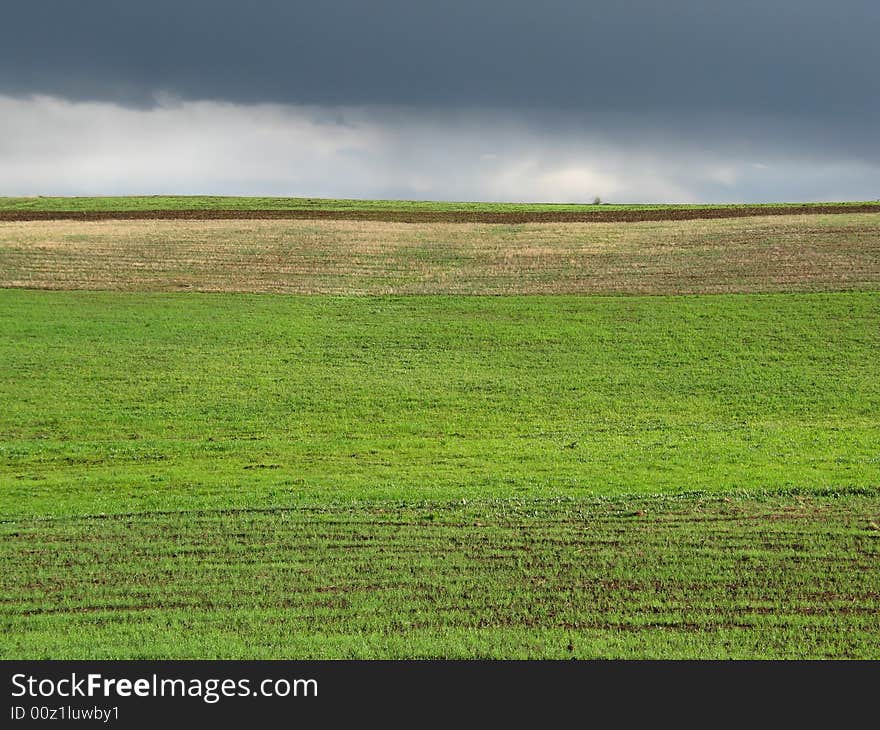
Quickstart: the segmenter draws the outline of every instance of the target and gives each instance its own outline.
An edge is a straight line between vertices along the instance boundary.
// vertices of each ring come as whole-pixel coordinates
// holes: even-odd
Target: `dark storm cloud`
[[[224,193],[452,199],[588,201],[597,195],[611,201],[742,201],[876,199],[880,194],[880,4],[875,0],[742,0],[732,3],[691,0],[609,0],[605,2],[493,0],[430,2],[394,0],[311,2],[202,0],[129,3],[118,0],[45,0],[4,4],[0,30],[0,194]]]
[[[696,0],[608,0],[604,2],[477,0],[426,3],[403,0],[312,2],[201,0],[153,0],[146,2],[45,0],[4,5],[0,31],[0,94],[44,93],[76,99],[99,99],[144,105],[160,90],[183,98],[302,104],[398,104],[414,106],[536,108],[585,111],[707,110],[832,116],[855,113],[875,121],[880,109],[880,7],[875,0],[741,0],[731,3]]]

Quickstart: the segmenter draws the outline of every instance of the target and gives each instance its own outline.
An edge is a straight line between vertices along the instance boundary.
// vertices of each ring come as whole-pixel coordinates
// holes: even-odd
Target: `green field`
[[[763,497],[463,501],[430,505],[383,501],[345,506],[245,511],[159,512],[3,524],[2,558],[7,567],[0,576],[4,598],[3,643],[6,655],[55,658],[320,658],[499,657],[520,658],[843,657],[880,658],[877,623],[880,532],[867,518],[880,510],[878,495],[850,493],[833,496]]]
[[[383,498],[398,500],[568,496],[699,491],[866,488],[880,484],[880,298],[871,293],[695,297],[455,297],[354,298],[7,291],[0,293],[0,313],[3,487],[3,515],[77,515],[82,513],[260,506]]]
[[[154,262],[130,242],[144,230],[124,223],[81,223],[73,239],[39,223],[0,223],[0,257],[2,281],[41,281],[66,273],[60,289],[82,281],[125,291],[0,289],[0,656],[5,658],[601,657],[880,657],[880,302],[875,215],[837,226],[801,221],[721,223],[700,230],[709,243],[687,249],[695,227],[627,229],[668,236],[656,254],[677,267],[692,261],[691,278],[712,292],[725,275],[722,252],[763,231],[750,265],[779,273],[771,293],[633,296],[648,254],[641,239],[626,238],[606,276],[619,276],[619,294],[351,296],[264,293],[265,287],[233,292],[141,291],[132,272]],[[236,258],[243,282],[252,263],[297,258],[297,277],[318,277],[324,243],[308,225],[272,229],[272,257]],[[198,273],[226,255],[205,248],[188,228],[159,228],[150,233],[172,253],[178,240]],[[567,255],[541,259],[548,292],[592,273]],[[338,272],[339,287],[356,288],[364,270],[355,265]],[[237,226],[229,234],[248,250],[260,227]],[[370,275],[396,275],[401,257],[389,256]],[[817,254],[797,260],[798,225]],[[379,251],[391,228],[364,223]],[[483,255],[459,245],[446,253],[476,261]],[[440,238],[434,238],[426,269],[434,269]],[[92,245],[113,265],[88,259]],[[110,229],[123,245],[106,248]],[[785,291],[806,279],[810,291]],[[483,226],[461,229],[485,237]]]
[[[545,203],[459,202],[396,200],[331,199],[315,198],[218,196],[157,196],[48,197],[0,197],[0,210],[69,211],[95,212],[100,211],[197,210],[245,210],[250,211],[275,210],[388,211],[470,212],[585,212],[599,210],[641,210],[710,208],[727,207],[772,208],[786,205],[811,206],[828,205],[853,206],[876,205],[880,210],[880,201],[835,203],[795,204],[775,203],[754,205],[662,204],[609,204]]]

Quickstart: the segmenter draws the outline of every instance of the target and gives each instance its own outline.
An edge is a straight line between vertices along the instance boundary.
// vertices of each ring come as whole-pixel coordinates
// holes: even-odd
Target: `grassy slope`
[[[367,200],[271,197],[210,196],[104,196],[100,197],[0,197],[0,210],[77,211],[190,210],[304,210],[311,209],[334,210],[398,210],[490,212],[584,211],[597,210],[637,210],[732,207],[755,207],[732,204],[727,206],[700,204],[650,204],[602,205],[554,203],[440,202],[435,201]],[[833,204],[838,205],[871,205],[875,200],[864,203],[853,202]],[[762,204],[769,208],[789,204],[781,203]],[[828,203],[815,203],[822,206]]]
[[[878,656],[880,508],[880,364],[880,295],[871,292],[684,297],[300,297],[0,290],[0,657],[606,656]],[[840,249],[833,271],[853,266],[851,255]]]
[[[580,501],[459,503],[423,508],[385,502],[351,508],[256,512],[179,513],[0,524],[0,559],[9,568],[1,572],[3,646],[13,656],[92,658],[205,657],[279,658],[370,657],[880,657],[876,621],[880,588],[880,533],[876,526],[880,498],[875,495],[829,498],[621,499]]]
[[[880,358],[880,299],[872,293],[654,298],[478,297],[345,298],[8,291],[0,292],[0,428],[3,471],[0,510],[5,515],[62,514],[322,502],[380,498],[431,499],[564,496],[624,493],[870,487],[880,485]]]

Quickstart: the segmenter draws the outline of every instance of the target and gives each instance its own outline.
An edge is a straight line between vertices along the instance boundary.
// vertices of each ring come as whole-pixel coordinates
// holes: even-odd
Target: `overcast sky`
[[[203,193],[492,200],[709,201],[880,199],[880,4],[875,0],[737,0],[618,0],[599,3],[570,0],[478,0],[425,3],[412,0],[337,0],[333,2],[186,0],[124,3],[113,0],[47,0],[4,6],[0,34],[0,194]]]

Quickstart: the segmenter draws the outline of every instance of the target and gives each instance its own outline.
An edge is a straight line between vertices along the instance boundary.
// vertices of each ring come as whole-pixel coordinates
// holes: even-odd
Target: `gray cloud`
[[[0,95],[0,194],[80,194],[197,193],[369,197],[460,200],[589,201],[597,195],[608,201],[682,201],[841,200],[880,196],[880,163],[817,144],[821,132],[808,125],[794,131],[767,118],[727,122],[741,133],[720,144],[713,134],[721,120],[708,120],[691,129],[646,131],[618,116],[558,119],[537,113],[523,116],[491,109],[463,111],[385,106],[341,107],[166,100],[145,110],[108,102],[76,102],[50,97],[17,98]],[[803,146],[816,151],[805,157]]]
[[[877,198],[880,186],[880,73],[880,7],[875,0],[744,0],[733,4],[700,0],[618,0],[614,2],[478,0],[420,3],[409,0],[336,0],[331,3],[299,3],[280,0],[154,0],[150,3],[45,1],[7,5],[0,24],[1,184],[7,192],[230,192],[497,199],[588,199],[595,195],[622,200],[745,200]]]
[[[244,3],[234,0],[152,0],[148,3],[121,3],[116,0],[45,0],[39,3],[6,4],[0,29],[0,91],[147,103],[158,90],[193,99],[310,104],[393,104],[439,106],[549,107],[590,111],[675,109],[726,110],[819,114],[879,113],[880,8],[874,0],[740,0],[734,4],[701,0],[621,0],[592,3],[575,0],[452,0],[438,4],[405,0],[337,0],[327,3],[266,0]]]

